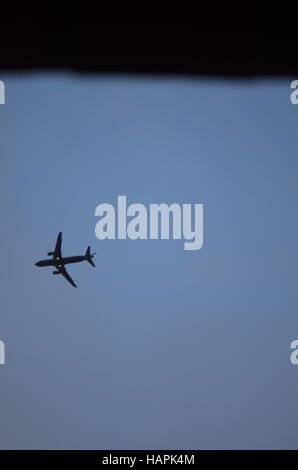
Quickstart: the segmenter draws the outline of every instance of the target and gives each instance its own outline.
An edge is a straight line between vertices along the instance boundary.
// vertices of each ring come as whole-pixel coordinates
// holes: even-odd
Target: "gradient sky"
[[[0,174],[1,208],[0,339],[5,341],[7,365],[0,367],[0,448],[139,449],[298,448],[298,366],[290,365],[290,342],[298,337],[297,245],[298,107],[290,103],[290,80],[267,81],[143,79],[36,73],[0,76],[6,82],[6,104],[0,106]],[[204,247],[198,251],[183,251],[183,240],[98,240],[95,236],[95,207],[104,201],[116,205],[118,195],[125,194],[129,203],[204,203]],[[38,268],[33,265],[53,249],[58,231],[63,230],[63,255],[84,254],[88,244],[96,252],[96,270],[85,262],[68,268],[79,289],[75,289],[60,276],[51,275],[52,268]]]

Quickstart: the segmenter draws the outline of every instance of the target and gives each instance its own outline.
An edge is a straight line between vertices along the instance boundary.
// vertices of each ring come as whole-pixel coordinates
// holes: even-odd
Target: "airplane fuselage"
[[[75,263],[87,260],[87,258],[88,257],[80,255],[82,256],[75,256],[59,258],[53,258],[42,260],[41,260],[35,264],[35,265],[39,267],[52,266],[56,267],[60,265],[64,265],[68,264]]]

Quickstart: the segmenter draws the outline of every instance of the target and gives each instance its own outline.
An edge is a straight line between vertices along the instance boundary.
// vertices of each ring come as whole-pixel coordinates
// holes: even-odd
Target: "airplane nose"
[[[40,266],[40,262],[36,262],[35,265],[36,266],[40,267],[38,266]]]

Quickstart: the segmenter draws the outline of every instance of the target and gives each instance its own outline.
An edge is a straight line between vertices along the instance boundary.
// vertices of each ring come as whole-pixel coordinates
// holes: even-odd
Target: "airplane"
[[[57,269],[52,273],[55,275],[62,274],[66,279],[72,286],[77,287],[73,280],[68,273],[65,268],[65,264],[75,263],[87,260],[94,268],[96,264],[91,260],[96,253],[90,253],[90,245],[87,249],[85,255],[80,256],[62,257],[61,250],[62,236],[62,232],[59,232],[56,243],[55,250],[52,252],[47,252],[48,256],[52,256],[51,259],[42,260],[35,263],[35,266],[41,267],[48,266],[53,266]]]

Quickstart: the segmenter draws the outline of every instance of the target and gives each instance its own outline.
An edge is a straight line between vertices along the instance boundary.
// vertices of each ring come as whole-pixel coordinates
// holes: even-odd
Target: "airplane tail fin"
[[[87,247],[89,248],[87,248],[85,256],[86,256],[86,260],[94,267],[95,267],[95,265],[93,261],[92,260],[93,256],[97,253],[90,253],[90,246]]]

